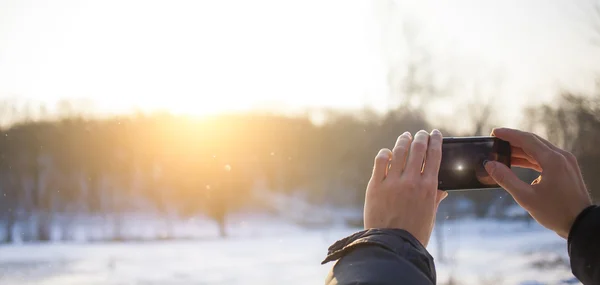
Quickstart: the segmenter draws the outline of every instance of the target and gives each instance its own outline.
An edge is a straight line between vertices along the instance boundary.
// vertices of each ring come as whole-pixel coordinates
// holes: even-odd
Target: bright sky
[[[381,36],[382,10],[386,3],[363,0],[309,0],[301,1],[261,0],[198,1],[138,0],[0,0],[0,97],[45,102],[51,106],[63,98],[86,98],[95,101],[95,108],[103,112],[124,112],[137,108],[145,110],[160,109],[195,114],[202,114],[258,108],[294,110],[310,107],[359,108],[365,105],[378,109],[386,109],[389,101],[386,66],[389,55],[385,53]],[[590,92],[600,71],[600,47],[588,44],[595,35],[590,25],[594,16],[591,1],[496,0],[412,1],[398,1],[396,14],[418,24],[419,43],[431,50],[432,60],[439,77],[451,81],[455,93],[450,97],[426,103],[444,116],[461,109],[459,105],[478,96],[489,98],[501,108],[548,99],[555,95],[558,86],[584,92]],[[502,111],[515,119],[518,112]]]
[[[52,102],[62,97],[80,97],[93,98],[100,108],[122,110],[137,106],[145,109],[164,108],[172,111],[197,113],[265,107],[295,107],[318,106],[357,107],[366,102],[380,104],[368,96],[385,92],[384,76],[373,74],[380,59],[376,57],[376,39],[369,36],[369,3],[357,1],[182,1],[110,0],[106,1],[74,0],[70,1],[2,0],[0,10],[0,93],[5,96],[19,96]]]

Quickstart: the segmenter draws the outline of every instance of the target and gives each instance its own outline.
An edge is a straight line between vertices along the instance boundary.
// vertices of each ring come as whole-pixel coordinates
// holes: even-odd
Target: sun
[[[371,6],[362,1],[348,1],[344,13],[339,13],[340,6],[335,3],[324,4],[301,1],[295,4],[281,4],[276,1],[235,1],[244,8],[232,12],[230,3],[219,1],[102,1],[82,0],[40,5],[14,0],[15,9],[0,9],[0,19],[8,18],[8,29],[0,29],[0,95],[11,94],[52,105],[59,101],[83,98],[92,102],[76,108],[100,114],[128,114],[134,112],[165,112],[198,116],[247,111],[300,112],[309,108],[361,109],[368,102],[380,110],[385,110],[387,87],[385,66],[381,64],[379,46],[371,39],[372,19],[361,21]]]

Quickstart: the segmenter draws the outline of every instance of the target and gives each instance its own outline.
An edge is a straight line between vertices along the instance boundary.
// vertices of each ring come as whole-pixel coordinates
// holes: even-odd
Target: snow
[[[528,224],[524,222],[502,222],[486,220],[462,220],[447,223],[442,230],[447,231],[444,237],[447,263],[436,262],[437,271],[441,281],[445,280],[451,275],[460,280],[460,284],[566,284],[562,282],[573,278],[568,265],[568,259],[566,241],[555,234],[534,223]],[[428,249],[434,257],[439,257],[436,247],[435,234]]]
[[[306,229],[273,219],[266,219],[259,217],[232,219],[229,228],[231,236],[223,240],[209,234],[193,240],[160,241],[112,243],[78,243],[20,244],[0,247],[0,284],[45,285],[76,285],[165,284],[171,285],[186,284],[322,284],[329,268],[334,264],[320,265],[330,244],[359,229],[336,227],[325,229]],[[519,284],[575,284],[569,269],[565,240],[533,223],[529,225],[520,221],[504,222],[489,220],[456,220],[445,222],[441,227],[445,258],[443,262],[438,252],[438,244],[434,234],[428,248],[435,258],[438,275],[438,284],[446,284],[450,275],[457,284]]]

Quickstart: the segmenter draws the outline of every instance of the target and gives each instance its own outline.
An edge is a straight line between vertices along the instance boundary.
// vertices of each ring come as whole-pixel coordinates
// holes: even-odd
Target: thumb
[[[513,173],[511,169],[504,164],[494,161],[487,161],[484,165],[485,169],[494,180],[498,184],[507,191],[517,200],[522,200],[531,190],[531,186],[521,180]]]

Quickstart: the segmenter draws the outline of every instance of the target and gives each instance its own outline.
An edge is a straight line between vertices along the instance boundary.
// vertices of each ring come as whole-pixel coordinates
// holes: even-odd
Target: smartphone
[[[510,143],[494,137],[449,137],[443,139],[442,150],[442,157],[438,179],[438,189],[447,191],[470,190],[486,189],[499,187],[484,168],[483,164],[485,160],[492,161],[498,161],[510,167],[511,149]]]

